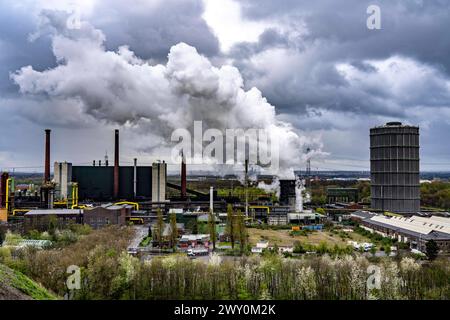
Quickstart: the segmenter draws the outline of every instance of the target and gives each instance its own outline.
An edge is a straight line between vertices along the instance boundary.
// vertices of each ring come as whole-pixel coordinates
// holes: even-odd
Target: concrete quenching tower
[[[420,191],[419,168],[419,128],[415,126],[404,125],[400,122],[389,122],[383,126],[375,127],[370,129],[370,148],[371,170],[371,208],[405,214],[416,213],[420,211]]]

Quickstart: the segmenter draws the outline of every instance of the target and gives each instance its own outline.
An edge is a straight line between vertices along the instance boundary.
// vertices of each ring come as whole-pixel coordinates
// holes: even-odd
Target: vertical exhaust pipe
[[[114,181],[113,194],[114,198],[118,198],[119,192],[119,131],[117,128],[115,131],[115,135],[114,164]]]
[[[213,191],[214,189],[212,185],[210,188],[210,211],[211,213],[215,212],[213,211],[214,207],[214,191]]]
[[[49,182],[50,180],[50,136],[51,130],[49,129],[45,129],[45,157],[44,176],[44,182]]]
[[[137,158],[134,158],[134,167],[133,184],[133,190],[134,198],[138,197],[137,196]]]
[[[186,167],[186,163],[184,153],[182,153],[181,173],[181,195],[182,199],[186,199],[187,195],[187,187]]]

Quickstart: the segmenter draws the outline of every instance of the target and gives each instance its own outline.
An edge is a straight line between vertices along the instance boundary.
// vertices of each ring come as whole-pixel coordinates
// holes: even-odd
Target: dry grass
[[[358,234],[349,232],[350,239],[342,240],[340,236],[327,231],[315,231],[308,234],[308,236],[290,236],[290,230],[265,230],[253,228],[249,228],[248,231],[250,239],[250,243],[253,245],[262,239],[266,239],[272,244],[276,244],[279,246],[292,246],[295,241],[317,245],[323,241],[327,243],[328,245],[333,246],[337,244],[341,246],[347,245],[347,241],[352,240],[360,242],[369,242],[368,239]]]

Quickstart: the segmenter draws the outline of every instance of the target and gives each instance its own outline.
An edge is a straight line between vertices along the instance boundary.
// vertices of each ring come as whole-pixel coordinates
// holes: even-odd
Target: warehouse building
[[[327,190],[327,202],[328,204],[337,203],[351,203],[358,202],[358,189],[356,188],[334,188],[328,187]]]
[[[68,227],[69,224],[81,224],[83,219],[83,210],[79,209],[51,209],[47,210],[32,210],[25,213],[24,218],[24,229],[26,233],[31,230],[46,231],[52,226],[56,228],[62,229]]]
[[[397,239],[398,241],[410,244],[411,249],[415,249],[426,253],[426,243],[431,240],[435,241],[442,253],[450,253],[450,218],[436,216],[426,217],[417,216],[407,217],[389,217],[382,215],[372,215],[374,216],[365,215],[368,217],[361,219],[361,226],[365,229],[393,239]]]
[[[132,210],[133,206],[125,204],[121,205],[106,204],[89,210],[84,211],[83,223],[88,225],[95,229],[99,229],[106,226],[111,225],[126,225],[126,217],[131,215]]]

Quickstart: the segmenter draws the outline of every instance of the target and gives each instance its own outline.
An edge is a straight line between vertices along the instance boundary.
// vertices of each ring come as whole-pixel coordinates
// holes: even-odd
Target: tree
[[[157,210],[157,214],[156,233],[155,235],[157,240],[160,248],[162,245],[163,239],[163,235],[165,224],[163,218],[162,212],[160,208],[158,208]]]
[[[229,238],[231,243],[232,249],[234,249],[235,243],[235,220],[235,215],[231,204],[228,204],[227,211],[226,229],[226,233]]]
[[[208,221],[208,227],[210,236],[210,240],[213,244],[213,251],[215,251],[216,243],[217,239],[216,228],[215,216],[212,210],[211,209],[209,214]]]
[[[48,218],[48,231],[52,238],[55,238],[56,230],[58,226],[58,219],[56,215],[50,215]]]
[[[247,243],[247,235],[248,237],[247,230],[245,224],[245,220],[244,216],[239,209],[237,215],[236,220],[237,218],[236,225],[236,233],[238,237],[240,244],[240,251],[242,255],[243,253]]]
[[[194,234],[198,234],[198,223],[196,217],[195,219],[191,219],[187,222],[186,227],[187,229],[191,230],[191,233]]]
[[[171,246],[174,250],[175,251],[177,243],[178,233],[176,218],[176,214],[175,213],[171,213],[170,220],[170,244]]]
[[[2,244],[5,238],[6,234],[6,230],[1,226],[0,227],[0,245]]]
[[[433,260],[437,257],[439,249],[437,243],[433,240],[429,240],[426,244],[426,254],[429,260]]]

